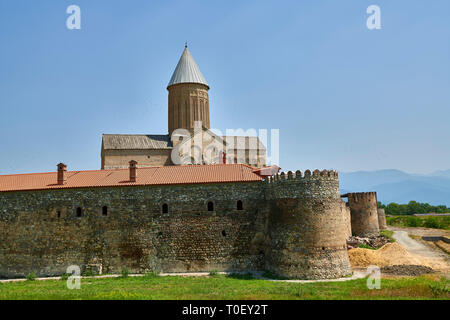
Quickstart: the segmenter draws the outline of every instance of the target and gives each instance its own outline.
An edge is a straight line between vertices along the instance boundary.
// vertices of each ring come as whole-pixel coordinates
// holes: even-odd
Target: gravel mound
[[[431,268],[426,266],[420,265],[393,265],[391,266],[381,267],[381,272],[385,274],[394,275],[418,276],[425,274],[433,273],[435,271]]]

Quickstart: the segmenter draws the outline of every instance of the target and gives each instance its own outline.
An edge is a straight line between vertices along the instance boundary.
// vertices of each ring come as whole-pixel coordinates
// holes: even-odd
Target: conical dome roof
[[[173,74],[167,87],[177,84],[182,83],[196,83],[203,84],[209,87],[209,86],[201,72],[198,66],[194,60],[186,46]]]

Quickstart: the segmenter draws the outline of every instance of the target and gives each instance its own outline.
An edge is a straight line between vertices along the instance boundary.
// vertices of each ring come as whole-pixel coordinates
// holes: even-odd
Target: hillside
[[[388,169],[390,170],[366,171],[362,171],[347,173],[340,173],[341,193],[354,192],[377,191],[378,196],[378,200],[386,204],[392,202],[403,203],[407,203],[411,200],[429,203],[433,205],[445,205],[450,206],[450,170],[442,171],[437,171],[431,174],[425,175],[421,175],[409,174],[399,170]]]

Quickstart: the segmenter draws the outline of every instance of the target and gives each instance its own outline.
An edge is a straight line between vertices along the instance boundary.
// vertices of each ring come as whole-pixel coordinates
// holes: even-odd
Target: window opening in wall
[[[162,213],[168,213],[168,204],[164,203],[162,206]]]
[[[83,213],[81,207],[78,207],[76,210],[76,216],[78,217],[82,217]]]
[[[107,216],[108,214],[108,210],[107,206],[103,206],[102,209],[102,216]]]
[[[207,205],[208,211],[214,211],[214,206],[213,202],[210,201],[210,203],[209,201]]]
[[[222,232],[222,236],[225,237],[226,237],[227,234],[226,233],[224,229]]]
[[[61,211],[57,211],[57,218],[60,218],[61,216]]]
[[[240,200],[238,200],[237,203],[237,210],[243,210],[243,202]]]

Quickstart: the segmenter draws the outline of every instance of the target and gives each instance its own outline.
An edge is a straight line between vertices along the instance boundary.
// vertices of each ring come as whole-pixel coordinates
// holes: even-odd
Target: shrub
[[[255,278],[252,273],[249,272],[244,274],[240,273],[232,273],[226,276],[229,278],[231,278],[243,280],[251,280],[255,279]]]
[[[29,273],[26,277],[27,281],[34,281],[36,278],[36,274],[33,272]]]
[[[424,226],[428,228],[440,228],[440,224],[438,220],[434,217],[428,217],[428,218],[424,220]]]
[[[217,270],[213,270],[209,272],[209,274],[210,276],[214,276],[218,275],[218,274]]]
[[[124,278],[128,277],[129,275],[129,270],[125,268],[122,268],[121,273],[121,277]]]
[[[65,273],[61,275],[61,280],[65,281],[69,278],[71,274]]]
[[[421,224],[421,222],[419,218],[415,217],[407,217],[406,225],[409,227],[419,227]]]
[[[83,277],[84,276],[90,277],[95,275],[93,274],[92,270],[89,269],[87,270],[83,273]]]
[[[287,280],[288,278],[281,276],[278,275],[270,271],[265,271],[262,275],[263,278],[265,278],[277,280]]]
[[[450,288],[449,281],[445,279],[444,279],[439,282],[435,284],[430,284],[429,287],[433,296],[436,297],[438,297],[442,295],[446,295],[450,294]]]

